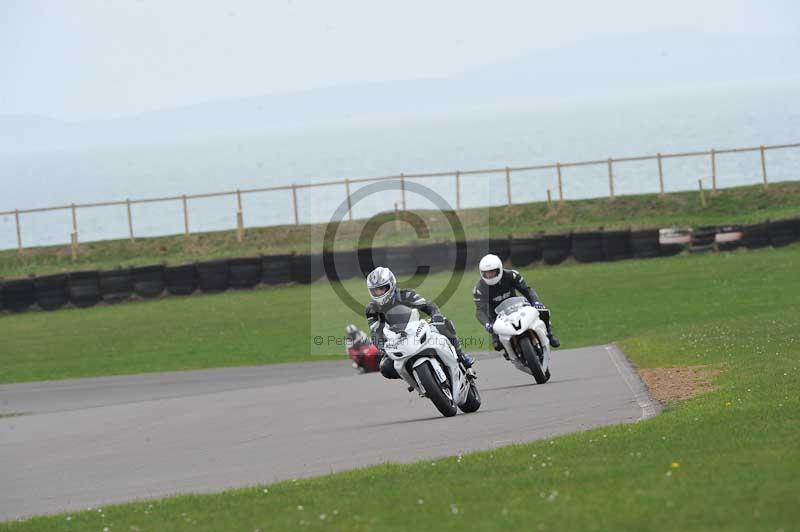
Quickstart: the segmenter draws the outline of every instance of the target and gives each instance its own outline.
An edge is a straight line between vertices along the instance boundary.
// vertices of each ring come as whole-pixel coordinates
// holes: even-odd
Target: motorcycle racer
[[[495,350],[500,351],[504,349],[493,329],[493,325],[497,316],[493,310],[503,301],[514,296],[518,293],[527,299],[533,307],[537,309],[547,328],[548,339],[552,347],[560,347],[560,340],[552,334],[549,309],[541,303],[535,290],[528,286],[523,277],[518,271],[511,269],[504,269],[501,259],[493,254],[486,254],[479,263],[480,278],[473,289],[473,299],[476,309],[475,317],[492,336],[492,340]]]
[[[397,305],[402,305],[419,310],[430,316],[432,325],[451,342],[461,363],[468,369],[473,365],[474,359],[463,351],[452,321],[444,317],[435,303],[426,299],[411,289],[401,289],[396,286],[396,278],[389,268],[383,267],[377,267],[367,276],[366,283],[372,301],[366,307],[366,316],[372,335],[372,340],[381,352],[380,370],[383,376],[390,379],[396,379],[400,378],[396,371],[392,360],[384,354],[383,347],[385,340],[383,328],[385,324],[385,312]]]

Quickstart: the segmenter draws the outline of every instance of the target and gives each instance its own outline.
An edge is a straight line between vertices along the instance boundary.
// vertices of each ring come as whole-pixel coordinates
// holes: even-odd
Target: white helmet
[[[366,280],[368,289],[372,300],[382,305],[388,301],[394,296],[396,289],[396,280],[394,274],[387,267],[377,267],[368,275]]]
[[[503,265],[501,259],[497,256],[493,254],[487,254],[480,260],[479,267],[481,277],[486,284],[492,286],[498,284],[502,278],[503,270]]]

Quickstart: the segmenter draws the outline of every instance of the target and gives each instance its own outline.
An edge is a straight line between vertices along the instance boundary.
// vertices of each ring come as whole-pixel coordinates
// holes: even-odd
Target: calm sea
[[[662,153],[800,142],[800,82],[794,81],[652,91],[633,96],[531,103],[528,107],[495,105],[434,115],[389,116],[334,125],[325,125],[193,143],[35,155],[0,160],[0,211],[55,205],[199,193],[372,176],[542,164]],[[291,191],[244,195],[244,220],[249,227],[293,223]],[[125,207],[103,207],[78,211],[79,240],[83,241],[128,237]],[[133,225],[137,236],[183,233],[183,214],[180,202],[133,206]],[[69,242],[72,220],[68,211],[22,215],[22,239],[26,246]],[[192,231],[227,229],[235,227],[236,198],[225,197],[191,201],[188,207]],[[326,222],[345,198],[343,186],[298,190],[299,222]],[[563,170],[565,198],[605,197],[609,191],[606,165]],[[504,175],[462,177],[461,207],[503,204],[507,201]],[[655,161],[615,164],[616,194],[626,194],[658,191],[658,170]],[[759,153],[718,156],[718,181],[720,187],[759,182],[761,178]],[[709,157],[664,160],[666,190],[697,189],[697,179],[711,175]],[[512,173],[513,201],[524,202],[545,199],[548,187],[557,190],[555,171]],[[800,148],[766,152],[770,181],[800,179]],[[364,217],[391,208],[400,200],[400,191],[387,191],[367,198],[353,207],[355,216]],[[451,177],[419,180],[454,205],[455,180]],[[16,247],[14,215],[0,217],[0,248]],[[427,199],[408,193],[407,207],[431,207]]]

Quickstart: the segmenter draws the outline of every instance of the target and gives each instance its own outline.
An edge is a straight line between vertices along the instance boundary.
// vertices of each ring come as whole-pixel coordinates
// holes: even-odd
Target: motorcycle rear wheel
[[[429,363],[424,363],[414,369],[418,376],[419,380],[426,392],[426,396],[430,399],[442,415],[446,417],[456,416],[457,408],[452,398],[447,396],[441,387],[446,385],[440,383],[436,377]]]
[[[530,370],[537,384],[545,384],[549,379],[549,375],[547,375],[542,370],[541,364],[537,353],[532,344],[531,339],[527,336],[523,336],[519,338],[519,344],[523,354],[526,364]]]

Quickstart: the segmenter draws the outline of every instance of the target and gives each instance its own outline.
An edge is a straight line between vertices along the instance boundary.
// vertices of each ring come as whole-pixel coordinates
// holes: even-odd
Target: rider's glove
[[[544,311],[548,310],[546,306],[540,302],[538,302],[538,301],[533,304],[534,308],[540,311]]]
[[[444,324],[444,319],[443,315],[439,314],[435,314],[431,316],[432,323],[435,324]]]
[[[493,325],[491,322],[487,322],[486,324],[485,322],[485,329],[486,329],[488,333],[493,334]]]

